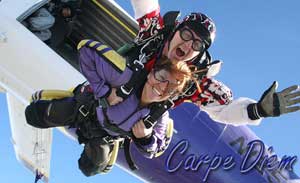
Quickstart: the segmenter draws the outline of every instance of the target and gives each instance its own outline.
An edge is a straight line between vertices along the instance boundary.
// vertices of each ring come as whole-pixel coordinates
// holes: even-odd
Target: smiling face
[[[174,60],[182,61],[186,61],[190,60],[195,57],[200,53],[200,51],[196,51],[192,49],[193,40],[186,41],[181,38],[179,29],[177,30],[172,38],[169,43],[168,42],[164,48],[163,53],[163,54],[169,58],[169,59]],[[191,32],[194,39],[201,40],[201,39],[195,32],[191,30],[190,32]],[[187,27],[184,28],[188,29]]]
[[[147,81],[144,86],[142,93],[141,99],[141,103],[144,105],[149,104],[153,102],[160,102],[166,100],[171,97],[174,97],[175,95],[180,93],[183,88],[190,77],[190,70],[186,64],[186,63],[182,62],[176,63],[169,60],[167,64],[162,64],[161,66],[157,67],[156,67],[148,74]]]
[[[162,70],[158,71],[153,71],[148,75],[148,79],[144,87],[143,92],[143,99],[149,103],[156,102],[164,101],[177,92],[178,92],[180,81],[175,78],[175,77],[171,75],[171,73],[165,70]]]

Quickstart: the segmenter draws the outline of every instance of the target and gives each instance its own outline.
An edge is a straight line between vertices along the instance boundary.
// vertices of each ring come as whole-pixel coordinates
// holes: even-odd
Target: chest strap
[[[155,103],[150,106],[150,111],[149,113],[143,120],[145,127],[148,129],[155,126],[159,118],[169,109],[175,105],[171,99],[170,100],[162,101],[164,102]]]
[[[144,82],[146,78],[148,73],[144,67],[144,62],[145,64],[146,60],[145,54],[140,57],[140,58],[135,60],[131,63],[128,62],[127,65],[132,71],[132,75],[128,82],[125,84],[119,87],[116,92],[117,96],[121,97],[124,100],[129,97],[132,93],[134,91],[141,87]]]

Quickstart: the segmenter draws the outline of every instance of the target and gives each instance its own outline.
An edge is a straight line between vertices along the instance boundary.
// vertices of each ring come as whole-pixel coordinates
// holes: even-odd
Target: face
[[[202,49],[203,43],[203,41],[201,41],[200,37],[196,35],[196,33],[187,27],[183,27],[175,33],[175,34],[170,42],[169,47],[166,46],[164,52],[163,52],[165,56],[172,60],[185,61],[186,61],[190,60],[198,55],[203,48]]]
[[[179,87],[181,83],[172,75],[167,71],[165,70],[161,70],[159,71],[153,71],[149,73],[147,82],[144,86],[142,94],[142,102],[150,103],[163,101],[167,99],[177,93],[178,93]]]
[[[62,16],[65,17],[70,17],[71,15],[71,9],[68,7],[64,8],[62,10]]]

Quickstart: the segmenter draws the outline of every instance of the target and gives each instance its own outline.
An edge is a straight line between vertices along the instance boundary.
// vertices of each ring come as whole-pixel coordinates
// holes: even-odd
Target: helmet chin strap
[[[167,45],[168,47],[167,48],[169,52],[169,50],[171,41],[173,40],[175,34],[178,30],[178,28],[177,28],[173,29],[173,30],[169,35],[167,39],[165,39],[165,43],[163,45],[163,49],[164,47],[165,46]]]
[[[170,48],[170,42],[169,41],[164,44],[163,45],[161,49],[161,55],[164,55],[165,46],[166,47],[166,53],[165,56],[167,56],[168,57],[169,48]],[[167,47],[166,46],[167,46]]]

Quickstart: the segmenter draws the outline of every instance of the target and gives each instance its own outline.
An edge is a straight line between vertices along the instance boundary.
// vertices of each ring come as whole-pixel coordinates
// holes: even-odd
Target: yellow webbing
[[[117,140],[114,141],[114,146],[110,156],[110,159],[107,165],[101,173],[108,173],[112,168],[116,161],[118,153],[119,147],[119,141]]]
[[[119,70],[122,71],[124,71],[126,67],[126,59],[120,55],[115,51],[106,45],[103,44],[97,41],[89,40],[90,39],[86,39],[81,41],[80,41],[77,47],[78,51],[79,50],[84,46],[86,46],[88,47],[96,50],[98,54],[103,55],[106,59],[108,61]],[[95,47],[96,44],[98,44],[99,45]]]
[[[60,99],[66,97],[71,97],[73,96],[73,92],[72,91],[60,90],[42,90],[35,92],[32,96],[30,100],[30,102],[40,100],[45,100]]]

